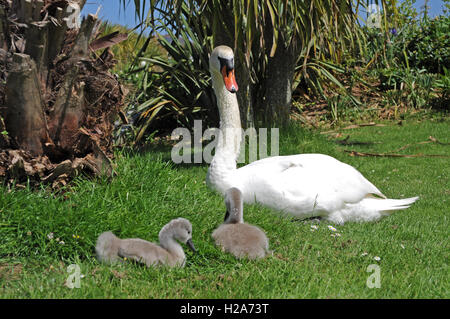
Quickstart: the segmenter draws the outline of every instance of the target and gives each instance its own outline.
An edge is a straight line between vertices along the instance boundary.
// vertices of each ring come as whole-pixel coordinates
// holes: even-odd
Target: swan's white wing
[[[246,202],[252,202],[256,201],[274,208],[291,212],[316,210],[325,211],[332,211],[339,208],[346,203],[356,203],[369,194],[375,194],[383,197],[382,193],[360,173],[356,169],[329,156],[321,154],[302,154],[298,155],[273,157],[254,162],[237,170],[236,175],[236,184],[242,188]],[[244,184],[239,185],[239,181]]]

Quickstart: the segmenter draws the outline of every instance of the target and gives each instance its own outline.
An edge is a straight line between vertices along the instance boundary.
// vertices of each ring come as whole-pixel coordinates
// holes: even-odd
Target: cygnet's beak
[[[189,239],[188,239],[186,243],[187,245],[193,252],[197,252],[196,247],[195,249],[194,245],[192,241],[192,238],[191,238]]]

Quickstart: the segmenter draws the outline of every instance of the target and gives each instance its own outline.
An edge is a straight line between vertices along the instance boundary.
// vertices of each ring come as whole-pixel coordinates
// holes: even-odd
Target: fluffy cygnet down
[[[226,191],[225,198],[225,204],[227,209],[224,222],[211,234],[216,244],[221,247],[223,251],[228,252],[239,258],[246,257],[250,259],[264,258],[268,251],[268,240],[264,232],[258,227],[243,222],[243,200],[241,191],[236,188],[231,188]]]
[[[192,228],[191,223],[186,219],[182,218],[178,218],[171,221],[162,228],[159,234],[159,245],[139,238],[123,239],[118,238],[111,232],[104,232],[98,238],[96,245],[96,252],[98,260],[105,263],[113,263],[118,261],[122,258],[132,259],[150,266],[166,265],[172,267],[183,267],[185,263],[185,255],[183,249],[178,241],[186,244],[191,250],[196,251],[192,241]]]

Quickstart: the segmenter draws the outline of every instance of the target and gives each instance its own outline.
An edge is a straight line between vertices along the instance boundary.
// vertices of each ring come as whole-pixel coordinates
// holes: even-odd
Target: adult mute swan
[[[210,55],[209,64],[213,88],[215,92],[220,116],[220,131],[214,156],[207,172],[206,181],[208,186],[224,195],[229,188],[235,187],[241,190],[245,203],[253,203],[257,202],[270,208],[302,218],[319,216],[334,223],[342,224],[348,221],[374,221],[397,210],[408,208],[418,197],[403,199],[388,199],[356,169],[327,155],[319,154],[303,154],[271,157],[259,160],[237,169],[236,164],[240,149],[241,133],[240,115],[236,95],[238,88],[234,74],[234,55],[232,49],[226,46],[217,46]]]

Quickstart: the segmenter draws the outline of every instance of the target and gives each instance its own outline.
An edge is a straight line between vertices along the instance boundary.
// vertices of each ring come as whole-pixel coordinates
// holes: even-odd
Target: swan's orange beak
[[[238,86],[235,77],[234,69],[229,70],[228,71],[226,66],[223,66],[221,71],[224,81],[226,87],[228,91],[232,92],[230,93],[236,93],[238,90]]]

